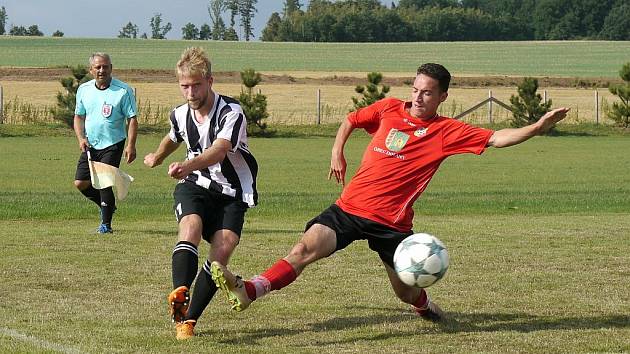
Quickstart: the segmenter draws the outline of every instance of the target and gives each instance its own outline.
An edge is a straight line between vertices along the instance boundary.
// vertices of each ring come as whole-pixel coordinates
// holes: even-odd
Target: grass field
[[[49,67],[86,64],[88,56],[94,51],[106,51],[113,55],[114,67],[136,69],[171,69],[185,47],[201,45],[209,51],[216,71],[240,71],[251,66],[259,71],[280,71],[368,72],[372,71],[413,73],[420,64],[427,62],[440,62],[455,74],[526,76],[593,77],[617,78],[620,69],[630,56],[630,41],[557,41],[535,42],[433,42],[411,43],[368,43],[364,44],[342,43],[292,43],[150,40],[54,38],[31,38],[2,36],[0,40],[0,66],[21,67]]]
[[[146,170],[139,161],[123,168],[136,178],[129,199],[119,204],[113,236],[101,237],[91,233],[97,225],[97,211],[71,186],[77,155],[76,140],[70,136],[0,137],[0,159],[5,167],[0,174],[0,267],[4,284],[0,289],[0,352],[176,353],[181,352],[263,353],[434,353],[509,352],[560,353],[630,352],[630,212],[630,168],[627,162],[628,137],[567,136],[556,138],[538,137],[523,145],[503,150],[490,149],[482,156],[457,156],[447,161],[416,206],[415,230],[433,233],[447,243],[451,257],[451,268],[443,280],[428,290],[447,312],[450,319],[438,326],[413,317],[389,288],[379,260],[362,241],[308,268],[296,283],[257,302],[243,314],[232,313],[219,293],[197,325],[198,338],[182,343],[176,341],[166,311],[165,297],[170,287],[170,257],[177,229],[171,212],[173,182],[167,178],[164,168]],[[299,236],[304,223],[332,202],[341,190],[325,179],[332,138],[252,139],[251,145],[261,167],[259,179],[260,205],[248,212],[243,239],[230,263],[247,278],[258,273],[285,254]],[[350,140],[346,150],[353,170],[368,139],[359,133]],[[156,147],[160,136],[142,135],[139,140],[139,157]]]

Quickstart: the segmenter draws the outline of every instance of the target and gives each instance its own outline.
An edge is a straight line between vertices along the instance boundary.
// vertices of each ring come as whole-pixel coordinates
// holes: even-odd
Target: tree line
[[[630,40],[630,3],[626,0],[400,0],[397,5],[392,2],[389,8],[377,0],[349,0],[343,1],[311,0],[304,11],[299,0],[286,0],[283,13],[272,13],[262,34],[262,41],[337,42],[385,42],[452,41],[521,40],[566,40],[585,39]]]
[[[20,25],[12,25],[7,34],[6,30],[6,25],[8,17],[7,12],[3,5],[0,9],[0,35],[8,34],[15,36],[44,36],[43,32],[39,28],[37,24],[31,25],[27,27]],[[63,37],[63,32],[57,30],[51,35],[54,37]]]
[[[387,6],[377,0],[311,0],[304,10],[300,0],[284,0],[282,13],[274,12],[269,18],[261,36],[262,41],[327,42],[400,42],[423,41],[562,40],[590,39],[615,40],[630,40],[630,2],[626,0],[400,0]],[[240,40],[238,28],[245,42],[254,38],[252,22],[256,12],[257,0],[209,0],[207,11],[210,22],[198,25],[190,22],[181,28],[183,40]],[[172,29],[172,24],[164,21],[161,13],[156,13],[150,20],[151,34],[140,33],[137,25],[130,21],[118,32],[118,38],[141,38],[164,39]],[[7,34],[21,36],[44,36],[36,24],[28,27],[13,25]],[[0,7],[0,35],[5,34],[8,15],[5,8]],[[63,32],[57,30],[52,36],[63,37]]]

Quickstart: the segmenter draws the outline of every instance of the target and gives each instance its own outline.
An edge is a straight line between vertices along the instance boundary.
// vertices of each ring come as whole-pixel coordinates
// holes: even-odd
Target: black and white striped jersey
[[[170,119],[171,130],[168,135],[173,142],[185,142],[187,146],[187,161],[203,153],[206,149],[210,148],[215,140],[219,138],[231,141],[232,148],[222,162],[212,165],[205,169],[192,171],[185,179],[207,189],[216,191],[243,201],[251,208],[257,204],[256,178],[258,167],[256,160],[249,150],[247,140],[246,127],[247,123],[242,108],[237,100],[214,93],[214,106],[208,115],[208,119],[202,124],[198,123],[194,118],[192,110],[187,103],[177,107],[171,112]]]

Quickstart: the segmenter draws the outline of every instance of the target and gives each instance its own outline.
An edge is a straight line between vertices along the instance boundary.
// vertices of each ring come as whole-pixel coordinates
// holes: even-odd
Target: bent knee
[[[90,185],[90,181],[80,180],[74,180],[74,186],[79,190],[83,190],[87,189]]]

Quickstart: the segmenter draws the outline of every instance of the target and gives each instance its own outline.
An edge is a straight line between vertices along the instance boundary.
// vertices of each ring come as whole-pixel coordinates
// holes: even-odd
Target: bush
[[[614,102],[611,106],[607,106],[605,110],[608,117],[614,121],[619,126],[626,128],[630,127],[630,62],[627,62],[622,68],[619,73],[621,78],[623,79],[625,83],[609,87],[609,91],[620,98],[621,102]]]
[[[71,69],[73,76],[64,78],[60,80],[61,84],[65,90],[65,94],[61,92],[57,92],[57,107],[50,110],[55,120],[62,122],[72,129],[74,124],[74,113],[76,102],[76,95],[79,85],[92,79],[91,75],[89,75],[88,70],[85,66],[79,65],[76,67]]]
[[[526,77],[521,84],[518,85],[518,96],[511,95],[510,100],[512,107],[513,116],[511,123],[513,127],[521,127],[532,124],[538,121],[545,113],[549,112],[552,104],[551,100],[541,103],[542,99],[541,95],[536,93],[538,86],[538,82],[536,78]]]
[[[382,74],[377,72],[372,72],[367,75],[368,82],[365,86],[359,85],[355,87],[355,92],[364,95],[360,100],[358,98],[352,97],[352,102],[353,100],[355,110],[360,108],[365,107],[373,103],[386,97],[386,93],[388,93],[391,88],[387,85],[382,85],[380,92],[378,86],[381,82],[383,78]]]
[[[245,114],[247,122],[247,130],[249,135],[255,133],[254,128],[258,129],[262,133],[267,128],[267,124],[262,121],[270,116],[267,111],[267,103],[266,96],[260,93],[253,94],[253,88],[262,81],[261,74],[250,68],[241,72],[241,76],[242,84],[247,88],[246,92],[242,92],[239,96],[234,98],[239,100]]]

